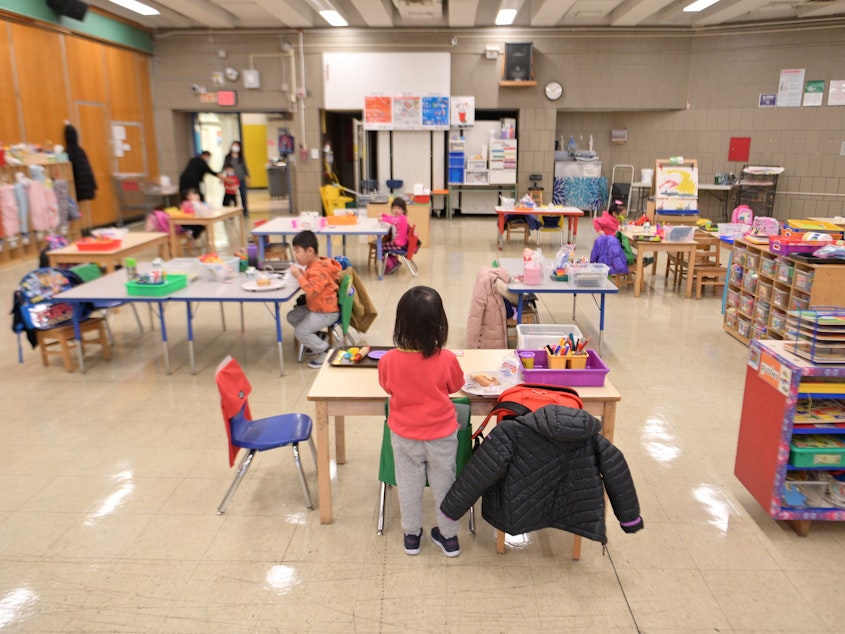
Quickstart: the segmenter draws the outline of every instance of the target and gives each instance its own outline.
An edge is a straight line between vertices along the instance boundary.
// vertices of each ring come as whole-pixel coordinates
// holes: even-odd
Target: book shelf
[[[724,330],[737,339],[747,345],[751,339],[787,339],[787,312],[797,310],[802,310],[817,306],[841,306],[845,300],[845,265],[808,263],[796,257],[780,256],[771,252],[767,245],[754,244],[742,239],[736,239],[732,247],[725,296]]]
[[[774,520],[786,520],[801,537],[809,532],[812,521],[845,521],[845,507],[833,494],[838,481],[832,479],[833,473],[843,469],[845,449],[821,449],[827,440],[836,446],[845,429],[845,366],[816,365],[787,351],[787,342],[754,340],[750,345],[734,473],[751,494]],[[818,449],[802,450],[801,445],[820,445]]]

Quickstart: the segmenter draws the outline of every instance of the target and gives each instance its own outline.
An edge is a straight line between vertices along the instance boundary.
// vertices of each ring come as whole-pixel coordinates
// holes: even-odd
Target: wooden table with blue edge
[[[575,286],[569,281],[557,281],[550,279],[543,280],[537,285],[528,285],[514,280],[518,275],[521,279],[523,272],[523,260],[518,258],[503,258],[498,261],[500,266],[509,272],[512,278],[507,287],[510,292],[518,294],[519,299],[517,307],[517,323],[521,323],[524,300],[524,295],[546,293],[569,294],[573,295],[573,321],[575,320],[577,296],[581,294],[599,295],[599,308],[600,314],[598,352],[602,353],[603,336],[605,317],[606,295],[618,293],[618,289],[608,278],[603,278],[599,286],[593,287],[585,286],[581,287]]]
[[[504,235],[505,229],[505,219],[507,215],[561,216],[567,220],[567,243],[575,244],[577,240],[578,219],[584,215],[584,211],[576,207],[565,207],[507,208],[496,206],[495,210],[497,214],[498,228],[497,244],[500,251],[503,250]]]
[[[299,283],[291,276],[281,288],[266,292],[252,292],[245,290],[241,285],[248,281],[243,273],[230,283],[195,280],[186,288],[165,296],[140,296],[128,295],[125,285],[128,279],[125,269],[85,283],[59,294],[56,298],[72,304],[74,309],[73,318],[76,342],[82,338],[79,325],[85,302],[125,302],[146,303],[153,309],[160,324],[166,372],[171,375],[171,368],[165,312],[166,305],[170,302],[182,302],[186,303],[189,354],[192,374],[196,374],[193,343],[193,304],[203,302],[237,303],[241,305],[241,325],[244,330],[243,304],[252,302],[273,303],[275,307],[276,335],[279,353],[280,375],[284,373],[280,304],[287,302],[299,292]],[[81,346],[77,344],[80,372],[85,373],[84,357]],[[139,271],[143,272],[149,268],[150,263],[139,263]],[[225,331],[225,319],[222,327]]]
[[[376,236],[378,279],[383,279],[383,264],[382,237],[388,235],[390,226],[373,218],[360,219],[356,224],[344,225],[329,225],[312,231],[317,235],[326,236],[327,244],[325,256],[332,258],[332,237],[337,235],[343,237],[343,250],[345,256],[346,237],[352,235]],[[253,229],[251,233],[258,237],[258,261],[264,261],[264,236],[282,235],[280,236],[297,235],[302,229],[297,218],[276,218]]]

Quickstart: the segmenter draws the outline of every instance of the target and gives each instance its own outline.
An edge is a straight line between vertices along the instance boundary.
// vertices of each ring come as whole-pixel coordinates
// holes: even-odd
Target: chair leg
[[[418,270],[415,263],[411,260],[404,256],[400,256],[403,260],[404,264],[408,267],[412,275],[412,276],[416,277],[418,273]]]
[[[303,470],[299,453],[298,443],[293,443],[292,446],[294,460],[299,477],[301,486],[306,500],[306,505],[309,510],[313,510],[313,505],[305,475]]]
[[[499,554],[504,554],[505,550],[504,544],[505,540],[505,533],[500,530],[496,530],[496,552]]]
[[[257,452],[257,450],[253,449],[246,454],[240,462],[236,476],[219,507],[217,512],[220,515],[224,514],[235,492],[250,466],[254,456]]]
[[[298,348],[297,363],[301,363],[304,357],[305,345],[300,343]]]
[[[380,486],[379,510],[377,532],[378,535],[383,535],[384,533],[386,500],[387,490],[387,484],[381,481]]]
[[[309,436],[308,441],[314,463],[316,469],[317,461],[317,454],[316,447],[314,442],[313,437]]]
[[[103,314],[103,319],[106,331],[106,335],[111,346],[115,346],[115,341],[109,322],[109,317],[110,309],[107,309]]]
[[[136,322],[139,328],[139,333],[144,333],[145,331],[138,312],[134,302],[128,304],[133,312]]]
[[[469,513],[469,529],[471,534],[475,534],[476,530],[475,521],[474,505],[470,506]]]

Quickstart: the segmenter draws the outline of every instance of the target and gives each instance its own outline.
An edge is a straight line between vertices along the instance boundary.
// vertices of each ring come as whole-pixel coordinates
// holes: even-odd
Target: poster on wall
[[[449,96],[424,96],[422,99],[422,127],[428,129],[449,129]]]
[[[475,96],[452,96],[450,102],[450,122],[452,126],[469,126],[474,125],[475,105]]]
[[[777,107],[800,107],[801,105],[804,85],[805,69],[781,69],[777,101]]]
[[[393,98],[393,129],[398,130],[408,130],[421,129],[422,125],[421,96],[397,96]]]
[[[377,96],[365,96],[364,115],[364,128],[367,130],[387,130],[392,129],[393,117],[393,109],[392,98],[388,96]]]
[[[845,80],[830,80],[827,106],[832,106],[836,105],[838,106],[845,105]]]
[[[775,107],[777,104],[777,93],[760,93],[759,98],[759,107]]]
[[[824,92],[824,80],[809,80],[805,82],[803,101],[803,106],[821,106]]]

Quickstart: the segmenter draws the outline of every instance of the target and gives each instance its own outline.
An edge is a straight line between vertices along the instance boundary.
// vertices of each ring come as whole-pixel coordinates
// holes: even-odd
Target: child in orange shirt
[[[324,362],[329,345],[327,341],[319,336],[321,331],[332,326],[340,316],[337,294],[339,286],[336,279],[341,266],[337,261],[319,256],[317,237],[312,231],[306,230],[298,233],[292,240],[293,253],[298,266],[291,266],[292,275],[298,280],[305,297],[305,304],[295,306],[287,315],[287,321],[294,326],[294,332],[298,341],[306,346],[314,357],[309,362],[309,367],[319,369]]]

